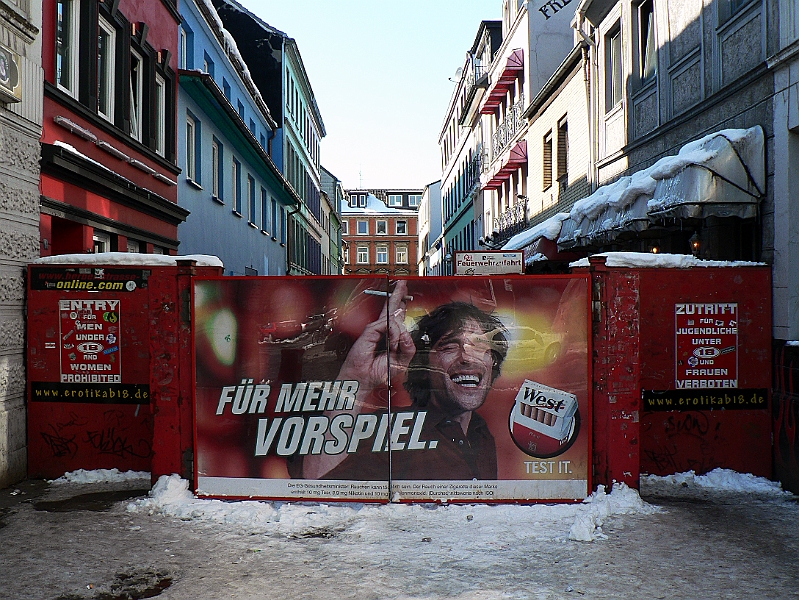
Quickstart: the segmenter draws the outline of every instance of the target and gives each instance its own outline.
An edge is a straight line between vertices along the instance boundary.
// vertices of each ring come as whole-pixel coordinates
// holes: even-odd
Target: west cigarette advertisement
[[[585,498],[589,489],[589,415],[590,371],[588,278],[568,275],[536,278],[498,277],[388,279],[376,277],[229,278],[197,279],[194,289],[196,461],[196,492],[208,496],[373,501],[515,501]]]

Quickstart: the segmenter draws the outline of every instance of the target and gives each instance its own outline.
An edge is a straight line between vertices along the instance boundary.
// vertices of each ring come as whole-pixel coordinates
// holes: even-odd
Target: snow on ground
[[[81,469],[66,473],[62,476],[49,482],[53,484],[65,484],[69,483],[76,484],[109,483],[124,482],[142,480],[150,481],[150,473],[142,471],[130,471],[120,472],[117,468],[109,469],[87,470]]]
[[[790,492],[783,491],[779,483],[749,474],[743,474],[727,469],[717,468],[704,475],[697,476],[694,471],[660,477],[652,475],[645,475],[641,477],[641,488],[645,495],[677,495],[682,497],[711,490],[727,492],[745,493],[770,496],[791,496]]]

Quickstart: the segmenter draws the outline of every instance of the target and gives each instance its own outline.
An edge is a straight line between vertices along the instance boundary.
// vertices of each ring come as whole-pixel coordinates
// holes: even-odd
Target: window
[[[97,68],[97,110],[99,115],[112,122],[114,118],[114,101],[115,97],[114,84],[116,45],[116,30],[104,19],[100,17],[98,23]]]
[[[131,49],[130,56],[130,71],[129,75],[130,85],[130,135],[135,139],[142,142],[142,133],[143,99],[144,67],[142,57],[139,53]]]
[[[368,223],[367,221],[359,220],[357,223],[357,234],[360,235],[368,235]]]
[[[252,176],[248,175],[247,178],[248,210],[248,222],[252,224],[256,223],[257,214],[256,199],[255,182]]]
[[[155,150],[160,156],[165,156],[165,146],[166,138],[165,134],[166,106],[166,87],[164,78],[156,73],[155,84],[155,107],[154,121],[155,123]]]
[[[402,196],[400,195],[389,195],[388,198],[388,204],[391,208],[392,207],[402,206]]]
[[[231,99],[231,87],[228,81],[223,77],[223,92],[226,98],[230,101]]]
[[[388,246],[377,246],[376,251],[376,262],[379,264],[388,264]]]
[[[724,24],[740,11],[740,10],[752,0],[718,0],[718,7],[719,25]]]
[[[396,246],[396,264],[408,264],[408,250],[407,246]]]
[[[232,188],[234,204],[234,212],[240,217],[242,213],[241,182],[241,163],[233,157],[232,166]]]
[[[280,209],[280,243],[285,245],[286,241],[286,221],[285,208],[281,206]]]
[[[620,25],[616,25],[614,29],[606,36],[605,41],[606,67],[606,111],[608,111],[617,105],[622,100],[623,86],[623,75],[621,59],[622,54]]]
[[[140,253],[140,245],[138,241],[127,239],[126,249],[127,253]]]
[[[179,68],[184,69],[194,69],[193,44],[193,31],[184,23],[180,29],[180,37],[179,42],[180,46],[179,50],[180,54],[179,59]]]
[[[158,255],[165,255],[164,248],[163,248],[159,246],[153,246],[153,252],[151,253]]]
[[[356,262],[359,264],[368,264],[368,257],[369,251],[368,246],[357,246],[357,257]]]
[[[568,174],[568,125],[567,121],[564,117],[558,124],[557,137],[557,176],[558,180],[565,184]]]
[[[552,132],[550,131],[544,136],[543,143],[543,190],[546,190],[552,186],[552,177],[553,173],[552,166]]]
[[[359,198],[359,202],[358,206],[364,208],[366,207],[367,203],[367,199],[366,195],[360,195]]]
[[[212,155],[211,165],[212,173],[212,198],[220,200],[222,198],[221,194],[223,187],[223,145],[214,137],[212,141],[211,151]]]
[[[409,206],[414,207],[420,206],[422,197],[421,195],[415,195],[413,194],[408,196],[409,204]]]
[[[78,64],[78,14],[79,4],[78,0],[57,0],[56,7],[57,18],[56,37],[56,82],[58,87],[73,96],[77,96]]]
[[[347,235],[348,233],[348,221],[344,219],[341,223],[341,230],[342,234]]]
[[[206,52],[204,52],[203,63],[203,72],[209,74],[213,79],[214,75],[214,62]]]
[[[376,221],[376,234],[379,235],[386,235],[387,233],[387,221],[383,220],[380,220]]]
[[[268,226],[269,222],[268,217],[268,203],[269,201],[267,191],[262,187],[260,191],[261,193],[261,229],[265,234],[268,230]]]
[[[399,220],[397,221],[396,222],[396,234],[399,235],[407,235],[407,222],[403,220]]]
[[[93,253],[111,252],[111,241],[109,233],[99,232],[95,231],[93,235]]]
[[[237,109],[239,114],[243,119],[244,115],[244,107],[243,103],[239,100],[238,102],[237,100]]]
[[[656,75],[657,69],[657,52],[655,36],[655,30],[653,6],[653,0],[646,0],[638,6],[638,44],[637,48],[639,67],[639,76],[642,83],[650,81]]]
[[[181,27],[179,30],[179,69],[187,69],[187,32]]]
[[[192,181],[196,181],[197,177],[196,168],[195,142],[196,128],[196,122],[191,116],[187,116],[186,125],[186,178]]]
[[[273,239],[277,239],[278,230],[277,221],[278,216],[276,200],[272,197],[271,204],[272,228]]]

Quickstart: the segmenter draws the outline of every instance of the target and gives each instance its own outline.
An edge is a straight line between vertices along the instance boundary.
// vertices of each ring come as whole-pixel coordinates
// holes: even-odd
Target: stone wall
[[[22,102],[0,104],[0,178],[3,184],[0,188],[0,489],[23,479],[27,472],[25,373],[25,265],[40,255],[39,224],[39,166],[42,113],[42,82],[40,29],[41,25],[41,4],[18,0],[0,0],[0,43],[19,55],[22,81]]]

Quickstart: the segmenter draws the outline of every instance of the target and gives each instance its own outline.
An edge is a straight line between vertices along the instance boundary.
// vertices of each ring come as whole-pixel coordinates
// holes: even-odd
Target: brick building
[[[345,250],[344,274],[372,274],[409,275],[416,272],[418,253],[418,207],[421,201],[423,190],[348,190],[349,201],[343,203],[341,213],[342,234]]]

